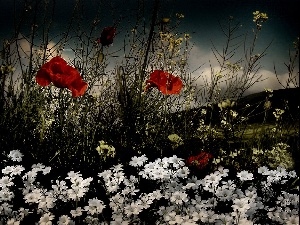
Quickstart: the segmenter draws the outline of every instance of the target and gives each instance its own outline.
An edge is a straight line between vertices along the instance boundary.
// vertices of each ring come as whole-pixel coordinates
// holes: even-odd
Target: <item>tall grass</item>
[[[97,171],[117,162],[127,163],[133,155],[146,154],[150,159],[176,154],[185,158],[204,150],[214,155],[214,164],[211,164],[211,169],[222,163],[237,169],[245,168],[252,169],[265,162],[257,162],[255,149],[260,149],[264,158],[273,161],[272,156],[266,154],[281,143],[289,143],[293,153],[299,154],[299,131],[299,111],[291,117],[288,102],[281,108],[286,111],[270,124],[266,120],[258,121],[262,125],[254,126],[248,119],[256,116],[255,108],[270,101],[271,93],[266,92],[266,102],[255,102],[249,106],[243,105],[240,101],[247,90],[261,80],[260,70],[261,66],[260,61],[267,53],[268,48],[272,47],[271,42],[261,53],[255,48],[268,16],[258,12],[254,13],[253,33],[247,35],[239,33],[240,24],[231,18],[219,24],[224,36],[224,46],[221,50],[212,42],[212,51],[218,64],[218,71],[212,64],[210,77],[195,77],[190,70],[189,59],[193,43],[189,33],[179,33],[180,22],[184,19],[182,14],[176,12],[166,19],[161,10],[159,0],[154,0],[149,16],[146,2],[142,1],[131,17],[122,17],[117,15],[118,9],[108,3],[102,2],[93,20],[87,22],[80,16],[86,14],[84,1],[76,1],[70,18],[62,33],[53,32],[53,24],[57,9],[54,1],[23,1],[23,7],[15,7],[15,30],[11,38],[3,42],[1,64],[0,127],[1,131],[0,146],[2,154],[7,155],[11,149],[21,149],[30,165],[34,161],[45,163],[57,168],[79,169],[83,171]],[[68,90],[58,88],[52,85],[43,88],[36,84],[35,77],[39,68],[57,54],[65,58],[69,64],[76,68],[89,86],[83,97],[72,98]],[[155,69],[164,70],[177,76],[184,82],[184,87],[179,95],[164,95],[154,88],[145,93],[145,81],[149,78],[149,74]],[[286,63],[290,77],[287,84],[283,84],[284,88],[299,87],[297,60],[299,51],[299,39],[296,48],[290,52],[290,61]],[[96,41],[103,28],[112,25],[118,30],[113,45],[104,47]],[[100,156],[96,150],[102,140],[109,146],[113,146],[115,150],[115,157]],[[109,7],[115,24],[107,24],[103,22],[101,7]],[[273,116],[274,108],[266,106],[260,113]],[[176,134],[183,140],[176,144],[168,137],[172,134]],[[197,85],[198,79],[204,79],[205,86]],[[131,27],[127,31],[126,22]],[[242,52],[242,57],[235,53]],[[67,57],[68,52],[73,55]]]

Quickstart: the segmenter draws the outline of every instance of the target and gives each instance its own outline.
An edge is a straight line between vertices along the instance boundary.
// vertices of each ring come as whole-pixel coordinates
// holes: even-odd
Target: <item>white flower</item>
[[[77,207],[75,210],[71,210],[70,213],[72,216],[73,217],[77,217],[82,215],[82,208],[81,207]]]
[[[79,172],[69,171],[71,172],[68,172],[66,179],[70,179],[72,183],[73,181],[74,183],[74,179],[75,180],[82,175],[79,174]]]
[[[233,191],[228,189],[218,188],[216,191],[216,196],[222,201],[227,201],[231,199],[233,194]]]
[[[173,156],[169,158],[169,162],[173,165],[174,168],[178,168],[183,166],[185,165],[184,161],[180,158],[179,158],[175,155],[173,155]]]
[[[119,185],[122,181],[124,181],[125,177],[124,174],[125,176],[124,172],[120,171],[119,171],[115,173],[114,174],[113,179],[115,179]]]
[[[181,168],[176,171],[177,178],[178,177],[183,178],[187,178],[187,177],[189,173],[189,168],[185,166]]]
[[[141,208],[145,209],[150,208],[151,204],[153,203],[153,199],[146,195],[142,195],[144,196],[140,197],[141,199],[136,201],[137,204],[140,205]]]
[[[55,198],[49,195],[50,196],[41,196],[39,200],[38,208],[41,209],[45,210],[43,211],[48,211],[48,209],[50,209],[54,207],[56,205],[53,203],[57,200]]]
[[[23,154],[18,150],[14,150],[10,151],[10,152],[8,156],[13,161],[21,162],[22,160]]]
[[[159,206],[159,208],[157,212],[158,215],[160,216],[167,215],[165,214],[169,213],[168,208],[167,208],[164,206]]]
[[[119,216],[115,218],[114,217],[114,221],[112,221],[111,220],[110,225],[129,225],[129,222],[131,221],[123,220],[125,219],[121,217],[123,216]]]
[[[123,165],[122,164],[118,164],[113,166],[113,171],[116,172],[123,171]]]
[[[93,180],[94,179],[90,177],[88,178],[79,180],[81,181],[79,182],[74,183],[73,187],[75,185],[82,188],[88,188],[86,187],[90,186],[90,184]]]
[[[288,173],[288,177],[289,176],[293,178],[297,177],[297,173],[294,171],[289,171]]]
[[[209,216],[208,212],[204,209],[199,210],[201,211],[193,212],[192,217],[193,220],[196,221],[200,221],[206,223],[204,222],[208,222],[208,216]]]
[[[85,224],[101,225],[107,225],[109,224],[105,222],[101,223],[100,222],[98,218],[97,217],[87,216],[86,218],[85,216],[84,222],[85,220]]]
[[[144,178],[155,180],[165,180],[170,179],[171,175],[174,172],[170,169],[168,169],[168,162],[169,161],[165,160],[158,159],[154,161],[156,162],[151,162],[146,164],[143,169],[139,172],[139,175],[142,175],[143,179]]]
[[[222,189],[225,189],[232,190],[232,191],[236,189],[236,184],[233,184],[235,183],[231,180],[227,180],[229,181],[222,181],[221,183],[223,184]]]
[[[104,184],[109,196],[109,206],[112,211],[111,222],[100,222],[99,215],[106,206],[102,201],[95,198],[89,200],[88,205],[83,209],[79,207],[74,210],[69,210],[72,217],[81,217],[84,210],[88,214],[84,220],[87,224],[114,225],[128,225],[133,222],[144,222],[138,220],[138,215],[145,209],[152,209],[152,205],[160,209],[154,215],[162,217],[157,219],[156,224],[170,224],[195,225],[201,223],[205,223],[221,225],[246,224],[253,224],[258,219],[257,209],[265,209],[269,218],[275,222],[282,224],[294,225],[299,224],[299,215],[298,211],[299,195],[288,192],[293,189],[285,188],[280,192],[273,190],[274,186],[284,185],[297,179],[297,175],[294,171],[288,172],[282,167],[270,171],[267,167],[259,167],[258,172],[262,180],[257,181],[258,185],[250,183],[250,185],[244,184],[238,187],[232,180],[225,179],[228,175],[228,170],[221,167],[213,173],[200,180],[195,177],[188,178],[189,170],[178,156],[165,157],[146,164],[147,159],[144,155],[132,159],[131,166],[142,167],[136,172],[151,180],[150,183],[157,184],[146,188],[147,192],[142,192],[144,187],[140,186],[141,190],[137,189],[141,177],[137,178],[136,174],[127,174],[127,170],[123,170],[122,164],[115,165],[110,169],[98,174]],[[43,184],[35,181],[38,172],[51,172],[43,164],[35,164],[33,169],[22,176],[25,188],[20,189],[23,194],[25,203],[35,203],[34,208],[39,217],[38,225],[52,225],[55,217],[49,210],[60,205],[55,205],[56,200],[70,201],[82,198],[89,190],[93,178],[84,179],[80,173],[72,171],[68,173],[67,181],[72,187],[67,186],[65,181],[56,180],[51,190],[42,189]],[[14,193],[9,189],[14,185],[15,175],[20,175],[24,169],[22,166],[7,166],[2,170],[3,175],[0,179],[0,215],[4,217],[5,224],[18,225],[30,211],[22,208],[13,212],[13,206],[6,202],[15,200]],[[240,181],[254,180],[253,173],[242,171],[236,174]],[[58,225],[71,225],[76,224],[66,214],[58,218]],[[217,212],[213,210],[219,201],[227,201],[232,200],[232,205],[228,202],[220,203],[230,208],[225,210],[229,213],[224,214],[223,208]],[[156,205],[162,197],[170,202],[162,206]],[[271,200],[275,200],[273,208],[267,202]],[[157,187],[154,191],[150,187]],[[263,190],[256,190],[259,186]],[[0,219],[0,224],[4,221]],[[14,190],[18,190],[17,186]]]
[[[26,170],[25,169],[23,166],[19,165],[16,166],[12,168],[14,169],[11,171],[11,176],[17,175],[21,175],[22,171]]]
[[[39,225],[52,225],[52,220],[54,219],[54,215],[49,214],[51,213],[47,213],[45,214],[41,217],[39,221]]]
[[[275,170],[271,170],[270,169],[269,174],[267,178],[267,182],[271,183],[275,183],[281,180],[281,178],[280,173],[279,173]]]
[[[37,175],[37,172],[32,170],[33,171],[29,171],[22,176],[22,179],[25,180],[27,179],[27,183],[28,182],[32,184],[35,180]]]
[[[109,179],[112,175],[112,171],[110,170],[104,170],[103,172],[99,173],[98,174],[98,175],[101,179],[101,176],[104,180],[105,181],[109,180]]]
[[[204,181],[206,185],[211,184],[214,186],[217,186],[222,178],[221,174],[217,173],[212,173],[212,174],[205,176],[206,177],[202,180]]]
[[[19,207],[18,213],[21,219],[22,218],[23,220],[24,217],[28,215],[29,211],[28,209],[24,209],[22,206],[20,209]]]
[[[131,162],[130,160],[129,165],[130,165],[134,167],[139,167],[143,165],[148,159],[145,154],[139,157],[136,156],[132,157]]]
[[[87,188],[73,187],[71,188],[73,189],[68,189],[67,192],[68,198],[74,200],[78,200],[83,197],[88,190]]]
[[[215,221],[217,221],[219,217],[218,213],[217,215],[213,210],[209,210],[207,211],[208,213],[208,222],[211,223],[215,224]]]
[[[132,184],[140,182],[138,181],[140,180],[136,177],[132,175],[130,175],[129,179],[131,183],[132,181]],[[126,182],[126,180],[124,180],[124,184],[127,185]]]
[[[175,222],[178,224],[183,224],[183,217],[180,215],[176,215],[175,218]]]
[[[164,167],[158,167],[156,168],[155,168],[151,171],[149,171],[149,177],[153,179],[154,180],[159,180],[157,179],[163,180],[170,179],[171,175],[171,171],[163,168]]]
[[[6,166],[3,170],[2,168],[2,173],[5,174],[9,174],[13,172],[14,168],[13,166]]]
[[[225,169],[224,167],[220,166],[219,166],[217,171],[215,173],[220,175],[224,177],[227,177],[228,175],[229,169]]]
[[[123,195],[136,195],[136,192],[139,192],[139,189],[136,189],[135,186],[128,186],[124,188],[121,193]]]
[[[167,222],[169,223],[167,224],[175,224],[177,223],[176,219],[177,221],[176,216],[176,212],[172,211],[173,212],[170,212],[164,216],[164,220]]]
[[[244,171],[246,170],[242,171],[238,173],[237,172],[237,177],[239,177],[241,181],[253,180],[254,178],[253,179],[253,174],[248,172],[249,171]]]
[[[14,193],[7,188],[2,188],[4,189],[0,190],[0,202],[7,201],[11,201],[14,197]]]
[[[250,221],[246,218],[242,218],[240,219],[238,224],[245,225],[253,225],[255,224],[251,221]]]
[[[67,215],[63,215],[59,217],[58,225],[66,225],[73,224],[73,222],[70,217],[67,216]]]
[[[38,164],[33,164],[32,167],[33,171],[37,172],[42,171],[45,169],[45,165],[44,165],[40,163],[36,163]]]
[[[24,199],[26,203],[38,203],[39,199],[41,198],[41,194],[38,192],[30,192],[24,196]]]
[[[288,194],[290,200],[292,205],[297,206],[299,205],[299,195],[295,194]]]
[[[117,181],[111,180],[113,181],[110,181],[105,184],[106,186],[107,191],[111,193],[112,193],[116,192],[119,188],[119,185],[115,182]]]
[[[215,225],[226,225],[233,224],[234,219],[231,217],[233,216],[231,216],[227,214],[228,215],[222,214],[221,213],[216,221],[215,220]]]
[[[129,205],[127,205],[124,207],[124,211],[127,216],[136,215],[137,215],[141,212],[143,208],[142,209],[141,205],[137,204],[133,202]]]
[[[4,188],[9,187],[14,185],[13,181],[12,183],[12,178],[8,177],[9,176],[5,176],[1,178],[0,181],[0,187]]]
[[[200,220],[200,217],[198,212],[196,211],[195,211],[191,214],[193,221],[195,221],[196,222]]]
[[[13,217],[11,220],[10,218],[7,222],[7,225],[19,225],[20,223],[20,221],[16,221]]]
[[[45,175],[49,173],[50,173],[51,169],[51,167],[45,167],[42,171],[43,174]]]
[[[0,205],[0,210],[1,214],[6,215],[7,215],[11,214],[13,205],[8,204],[8,203],[5,202]]]
[[[258,173],[262,174],[263,175],[268,175],[269,173],[269,169],[265,166],[260,167],[258,169]]]
[[[235,198],[244,198],[245,196],[244,192],[240,189],[238,187],[235,191]]]
[[[170,164],[169,159],[170,158],[165,157],[162,159],[160,158],[156,159],[154,163],[155,163],[154,165],[159,168],[163,168],[164,169],[168,168]]]
[[[186,183],[189,184],[189,183],[194,184],[191,188],[196,190],[197,189],[198,189],[202,182],[202,180],[197,180],[199,179],[195,176],[191,176],[193,177],[187,179]]]
[[[250,199],[255,199],[257,197],[257,193],[255,188],[252,189],[254,190],[250,190],[250,189],[249,187],[246,191],[245,189],[245,196],[249,198]]]
[[[213,183],[205,183],[203,187],[204,190],[214,193],[215,191],[216,185]]]
[[[85,206],[85,211],[86,209],[87,213],[92,215],[101,213],[105,207],[104,203],[100,200],[96,199],[98,198],[92,198],[94,199],[90,199],[88,202],[89,205],[87,206]]]
[[[299,215],[290,215],[292,216],[288,216],[288,218],[286,220],[286,225],[299,225]]]
[[[249,199],[250,198],[246,197],[244,198],[238,199],[234,199],[233,201],[234,205],[233,203],[232,207],[234,210],[234,211],[236,210],[242,213],[244,213],[250,208]]]
[[[190,189],[195,187],[197,185],[194,183],[187,183],[186,185],[182,187],[184,190]]]
[[[153,191],[154,192],[148,194],[150,199],[151,197],[154,201],[154,199],[158,200],[162,198],[162,194],[161,194],[160,190],[157,190]]]
[[[180,204],[179,205],[183,204],[183,202],[187,202],[188,201],[188,197],[186,193],[178,191],[174,191],[176,192],[172,193],[171,198],[170,196],[170,201],[176,204]]]
[[[56,185],[52,185],[53,190],[53,194],[55,197],[64,201],[66,201],[67,196],[67,192],[68,188],[65,181],[62,181],[56,180]]]
[[[276,170],[278,171],[278,172],[282,177],[286,178],[288,174],[285,168],[284,168],[280,166],[278,166]]]

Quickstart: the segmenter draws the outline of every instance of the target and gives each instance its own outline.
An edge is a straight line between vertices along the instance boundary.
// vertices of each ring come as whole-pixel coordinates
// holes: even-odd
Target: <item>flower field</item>
[[[42,1],[22,2],[24,6],[18,15],[14,35],[3,41],[0,63],[0,147],[1,151],[0,200],[0,225],[36,224],[43,225],[93,224],[106,225],[167,225],[171,224],[192,225],[204,224],[231,225],[299,224],[299,104],[295,97],[299,92],[299,36],[287,51],[289,62],[285,62],[288,78],[280,90],[272,90],[267,87],[258,93],[246,96],[247,90],[261,81],[261,61],[272,46],[267,44],[263,51],[256,48],[269,17],[266,13],[258,11],[252,12],[253,22],[248,34],[240,34],[240,24],[231,17],[221,27],[224,37],[224,43],[212,44],[212,55],[218,66],[210,65],[209,76],[195,76],[190,67],[191,51],[193,47],[193,34],[178,32],[185,15],[176,12],[167,17],[161,11],[159,0],[154,0],[151,12],[145,11],[142,3],[136,17],[121,18],[112,24],[104,23],[99,13],[88,25],[82,26],[81,8],[76,4],[69,23],[62,33],[54,35],[50,32],[56,8],[55,1]],[[148,15],[148,22],[138,14],[142,12]],[[129,30],[123,25],[122,20],[131,26]]]

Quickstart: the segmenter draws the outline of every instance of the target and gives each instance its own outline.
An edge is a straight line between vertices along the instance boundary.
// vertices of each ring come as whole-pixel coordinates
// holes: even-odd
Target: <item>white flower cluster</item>
[[[71,188],[68,188],[65,181],[61,181],[57,180],[55,181],[56,185],[52,185],[53,190],[52,194],[55,198],[60,199],[65,202],[69,200],[79,201],[87,192],[89,188],[90,184],[90,182],[94,179],[92,178],[83,179],[81,175],[78,172],[70,171],[67,177],[65,178],[71,181]]]
[[[260,167],[256,173],[241,171],[230,177],[229,170],[220,167],[213,173],[207,175],[202,179],[190,175],[188,169],[184,164],[183,160],[175,156],[158,159],[153,162],[148,162],[147,156],[143,155],[138,157],[133,157],[126,168],[121,164],[116,165],[98,174],[98,177],[84,179],[79,172],[70,171],[64,180],[55,179],[47,190],[38,180],[41,174],[45,176],[50,172],[50,168],[40,164],[33,165],[31,170],[25,173],[25,168],[20,165],[3,167],[0,182],[0,224],[16,225],[36,213],[34,224],[47,225],[55,224],[64,225],[78,223],[83,224],[118,225],[141,224],[158,224],[162,225],[177,224],[189,225],[206,224],[228,224],[232,225],[245,224],[269,224],[273,223],[293,225],[299,224],[299,197],[297,187],[293,181],[297,181],[298,177],[295,171],[288,171],[280,167],[274,170],[270,170],[266,167]],[[106,194],[98,194],[99,184],[106,190]],[[136,175],[126,174],[128,171],[136,173]],[[17,153],[13,152],[9,157]],[[94,182],[97,178],[99,182]],[[290,192],[295,188],[295,192]],[[104,213],[106,209],[108,213]]]
[[[174,155],[173,157],[168,158],[158,159],[145,165],[144,168],[138,173],[144,178],[154,180],[168,180],[177,178],[181,177],[182,178],[187,178],[189,171],[188,167],[184,166],[184,164],[183,160]]]

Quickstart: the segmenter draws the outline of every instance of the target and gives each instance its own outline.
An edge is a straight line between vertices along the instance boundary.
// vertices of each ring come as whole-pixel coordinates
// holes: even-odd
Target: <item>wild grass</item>
[[[253,16],[253,33],[241,34],[239,30],[240,24],[231,17],[220,24],[220,28],[224,35],[223,49],[219,49],[212,42],[212,51],[219,67],[211,66],[210,77],[194,77],[189,68],[189,54],[193,46],[191,34],[178,32],[183,15],[177,12],[168,17],[164,17],[158,0],[154,2],[150,15],[145,10],[146,4],[140,4],[135,17],[118,18],[114,7],[110,8],[117,30],[113,46],[102,46],[96,41],[104,27],[112,25],[102,23],[101,13],[95,13],[94,18],[86,25],[80,15],[84,14],[84,1],[77,1],[67,25],[61,34],[53,34],[52,29],[56,12],[55,1],[43,1],[23,2],[23,7],[16,7],[16,24],[14,33],[11,38],[3,41],[1,64],[1,95],[0,100],[1,114],[0,119],[1,137],[0,142],[2,155],[7,155],[11,149],[21,149],[30,163],[37,161],[49,164],[53,167],[88,170],[92,168],[96,170],[108,167],[115,162],[127,162],[131,156],[144,154],[152,158],[169,156],[175,153],[185,158],[202,150],[212,153],[217,160],[210,168],[215,169],[223,157],[222,150],[227,156],[235,154],[236,148],[248,149],[241,155],[244,161],[252,161],[253,148],[270,149],[278,143],[288,143],[293,152],[299,153],[299,111],[290,118],[287,104],[282,108],[285,112],[270,123],[265,121],[253,123],[246,120],[257,116],[254,111],[243,111],[247,106],[236,107],[246,91],[261,80],[260,61],[267,53],[268,48],[272,47],[271,42],[261,52],[255,48],[268,16],[256,11]],[[53,85],[41,88],[35,81],[36,74],[42,65],[57,55],[64,56],[70,65],[77,69],[88,84],[88,89],[82,97],[72,98],[68,90],[58,88]],[[184,87],[179,95],[164,95],[155,88],[148,92],[144,91],[149,74],[156,69],[165,70],[179,77],[184,83]],[[298,58],[299,39],[295,43],[295,48],[290,51],[290,61],[286,63],[290,78],[283,88],[299,87],[298,77],[299,72],[295,62]],[[116,149],[114,157],[99,155],[96,149],[99,145],[99,140]],[[177,134],[183,141],[176,145],[167,137],[172,134]],[[270,107],[261,112],[273,113],[277,109]],[[268,89],[265,103],[272,101]],[[253,168],[256,163],[247,163],[245,169]],[[203,79],[205,86],[196,84],[199,79]],[[110,5],[99,5],[99,11]],[[124,23],[130,23],[129,31]],[[249,107],[256,107],[257,101]],[[238,57],[235,52],[243,52]],[[242,169],[243,165],[239,165],[237,169]],[[231,164],[236,165],[235,159]],[[148,22],[142,18],[149,18]],[[67,55],[68,50],[72,56]]]
[[[273,90],[262,90],[263,99],[246,102],[244,96],[247,90],[261,80],[261,59],[267,55],[271,42],[260,52],[256,47],[268,17],[265,13],[257,11],[253,13],[252,33],[244,34],[240,32],[240,24],[231,17],[219,23],[224,37],[223,47],[219,50],[220,43],[212,43],[213,59],[207,59],[210,69],[209,76],[200,75],[195,78],[189,61],[194,43],[190,32],[179,33],[180,25],[185,16],[177,12],[166,17],[161,7],[161,1],[139,1],[137,9],[122,17],[113,1],[102,1],[88,17],[93,19],[86,20],[85,1],[75,1],[66,26],[57,33],[55,29],[55,18],[58,12],[55,1],[23,1],[19,4],[14,3],[15,25],[12,36],[4,41],[1,49],[0,92],[0,143],[2,172],[0,213],[4,216],[0,221],[9,224],[28,223],[33,221],[45,224],[55,218],[59,224],[85,223],[106,224],[176,224],[186,220],[187,224],[207,224],[217,221],[222,225],[227,218],[235,222],[231,224],[249,224],[249,220],[258,221],[262,224],[280,224],[297,222],[297,202],[299,198],[295,191],[298,185],[299,145],[299,109],[285,98],[279,99],[272,98]],[[43,87],[37,84],[36,77],[41,68],[55,56],[60,56],[79,72],[81,77],[89,85],[83,96],[74,98],[68,89],[54,84]],[[161,70],[180,78],[184,85],[180,94],[163,94],[155,86],[148,90],[149,76],[154,70]],[[285,62],[289,78],[285,83],[281,83],[283,89],[293,89],[299,94],[299,68],[295,62],[299,59],[299,37],[289,51],[289,62]],[[98,40],[104,27],[116,27],[116,34],[111,45],[103,45]],[[222,201],[221,179],[228,176],[222,185],[232,192],[232,199]],[[72,214],[73,223],[67,215],[75,209],[88,214],[79,218]],[[20,152],[24,155],[21,166],[13,167],[11,159],[19,162]],[[229,209],[239,207],[243,203],[242,214],[231,213]],[[103,15],[103,11],[112,16],[113,24],[108,24]],[[66,187],[62,178],[66,177],[67,172],[71,187]],[[24,207],[20,201],[13,202],[14,195],[26,201]],[[204,200],[206,206],[201,209],[205,216],[197,214]],[[49,207],[40,206],[47,196]],[[52,173],[46,178],[39,173],[48,174],[51,168]],[[149,201],[140,207],[142,201],[149,197]],[[281,199],[291,198],[290,205]],[[210,188],[212,184],[219,185],[219,189]],[[26,218],[26,210],[32,212]],[[77,190],[84,191],[77,196]],[[202,71],[202,64],[197,69]],[[211,64],[214,59],[217,65]],[[100,219],[101,212],[106,207]]]

